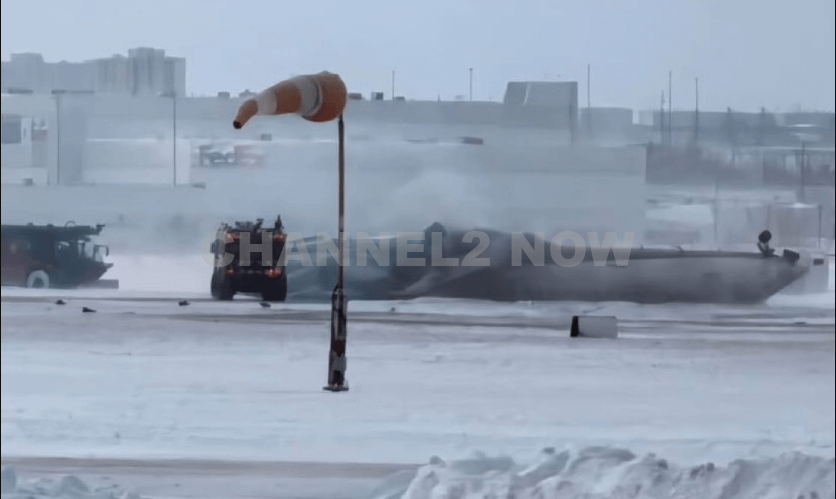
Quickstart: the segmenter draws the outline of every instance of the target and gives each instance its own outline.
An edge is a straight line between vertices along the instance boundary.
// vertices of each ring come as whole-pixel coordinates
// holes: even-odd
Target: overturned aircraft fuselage
[[[756,252],[700,251],[656,249],[607,248],[602,245],[554,245],[531,234],[505,233],[487,230],[450,231],[438,223],[422,232],[367,240],[347,239],[346,292],[350,300],[388,300],[427,297],[467,298],[500,301],[621,301],[641,303],[701,303],[752,304],[764,301],[805,274],[810,268],[809,257],[787,250],[777,255],[771,250]],[[287,272],[291,291],[288,299],[295,301],[328,301],[337,276],[336,258],[326,247],[336,248],[336,240],[306,239],[295,241],[295,249],[287,249]]]

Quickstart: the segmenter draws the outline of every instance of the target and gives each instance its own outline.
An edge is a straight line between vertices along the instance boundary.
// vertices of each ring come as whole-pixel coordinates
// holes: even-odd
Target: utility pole
[[[159,94],[162,97],[172,98],[172,141],[173,145],[172,147],[173,181],[173,186],[177,187],[177,142],[176,144],[177,136],[177,96],[176,91],[172,90]]]
[[[172,96],[172,122],[173,144],[173,186],[176,187],[177,185],[177,119],[177,97],[176,92],[172,91],[171,98]]]
[[[391,90],[391,97],[394,102],[395,98],[395,70],[392,70],[391,85],[392,89]]]
[[[469,77],[470,79],[469,84],[470,82],[469,95],[470,101],[474,100],[473,99],[473,69],[471,66],[469,69]]]
[[[666,138],[667,136],[666,131],[665,120],[665,94],[663,89],[661,92],[660,115],[659,113],[660,121],[660,144],[665,145],[667,142]]]
[[[53,90],[52,92],[56,100],[56,120],[55,125],[56,147],[56,172],[55,177],[56,181],[56,185],[60,185],[61,181],[60,175],[61,171],[61,141],[60,137],[61,105],[61,98],[65,91],[63,90]]]
[[[668,101],[668,130],[669,144],[673,147],[672,126],[672,71],[669,71],[669,78]]]
[[[760,147],[764,145],[766,135],[767,121],[767,115],[765,107],[761,107],[758,124],[758,128],[757,145]]]
[[[591,64],[588,64],[587,71],[587,123],[588,133],[591,138],[592,135],[592,129],[593,131],[592,123],[591,100]]]
[[[696,146],[699,140],[699,78],[695,76],[695,111],[694,134],[694,140]]]
[[[737,149],[737,145],[736,126],[732,109],[727,106],[726,120],[727,132],[729,144],[731,150],[732,162],[733,165],[736,164]]]
[[[714,184],[713,215],[713,236],[715,247],[715,249],[720,250],[720,245],[718,232],[719,220],[719,171],[715,169],[714,178]]]
[[[807,160],[806,141],[802,139],[801,146],[800,171],[800,184],[799,199],[801,203],[806,203],[806,180]]]

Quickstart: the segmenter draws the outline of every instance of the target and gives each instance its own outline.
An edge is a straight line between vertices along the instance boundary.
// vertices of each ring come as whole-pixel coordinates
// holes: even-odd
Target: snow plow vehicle
[[[104,257],[110,255],[108,246],[95,243],[91,238],[100,234],[105,225],[81,226],[68,222],[65,226],[43,225],[2,225],[2,285],[35,288],[51,288],[68,289],[96,283],[114,264],[104,262]]]
[[[288,288],[284,262],[285,235],[280,215],[272,228],[263,228],[263,219],[259,219],[255,222],[237,222],[233,225],[222,223],[210,248],[213,255],[214,265],[210,288],[212,297],[217,300],[232,300],[237,293],[260,295],[264,301],[280,302],[285,301]]]

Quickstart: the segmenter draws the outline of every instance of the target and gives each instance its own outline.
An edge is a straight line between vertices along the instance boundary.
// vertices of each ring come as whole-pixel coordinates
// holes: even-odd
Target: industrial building
[[[164,94],[173,94],[181,97],[185,96],[185,82],[186,74],[185,59],[167,56],[164,50],[151,48],[136,48],[128,51],[128,56],[118,55],[81,62],[71,62],[63,61],[55,63],[45,62],[42,54],[30,53],[11,54],[9,61],[2,61],[2,77],[0,83],[3,93],[24,93],[49,94],[56,90],[76,92],[91,92],[137,96],[152,96]]]
[[[13,54],[10,61],[2,61],[2,183],[70,184],[132,182],[138,179],[152,183],[190,183],[189,169],[210,164],[235,164],[269,156],[282,139],[310,139],[330,132],[326,127],[312,127],[294,120],[258,120],[244,132],[231,130],[229,120],[248,93],[219,92],[216,97],[185,97],[186,60],[166,55],[162,49],[134,48],[127,54],[81,62],[46,63],[40,54]],[[698,144],[704,150],[719,151],[734,160],[765,157],[760,150],[769,150],[769,160],[755,159],[771,166],[783,147],[788,158],[778,160],[779,165],[791,163],[797,149],[814,147],[820,152],[815,161],[824,165],[825,177],[833,171],[832,157],[834,113],[793,113],[787,114],[657,110],[639,114],[628,108],[579,107],[577,82],[509,81],[502,102],[444,101],[416,101],[398,97],[386,100],[382,92],[373,92],[369,98],[352,92],[345,114],[353,138],[368,136],[414,142],[446,141],[471,136],[485,142],[517,144],[522,140],[560,146],[575,145],[623,146],[633,144],[656,144],[681,147]]]

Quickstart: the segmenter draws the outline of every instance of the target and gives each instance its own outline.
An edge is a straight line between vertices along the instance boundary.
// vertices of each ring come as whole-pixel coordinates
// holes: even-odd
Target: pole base
[[[327,384],[323,389],[330,392],[348,391],[345,375],[346,371],[346,358],[345,354],[346,346],[346,297],[340,280],[335,288],[332,297],[331,340],[328,371]]]

